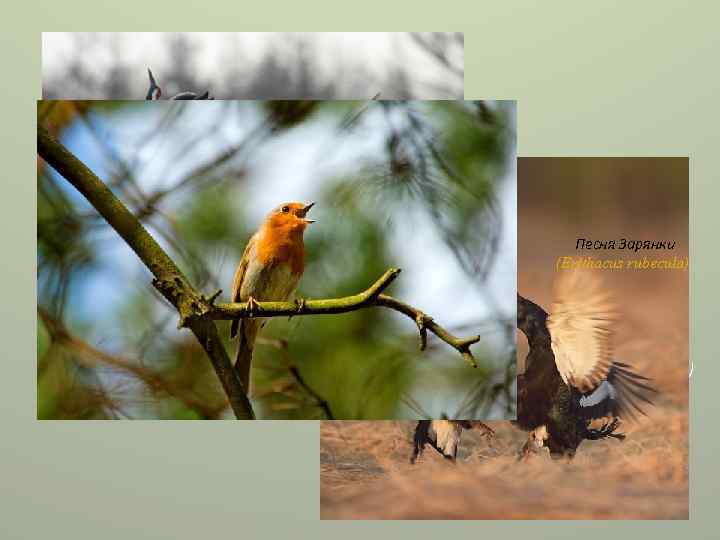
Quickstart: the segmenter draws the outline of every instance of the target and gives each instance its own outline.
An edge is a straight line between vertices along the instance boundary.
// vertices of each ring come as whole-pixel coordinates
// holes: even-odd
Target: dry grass
[[[687,413],[665,406],[662,413],[656,412],[637,425],[628,426],[626,441],[584,442],[573,462],[555,461],[546,454],[537,455],[525,462],[516,462],[515,453],[524,440],[524,434],[506,422],[490,423],[498,435],[490,445],[478,433],[465,431],[457,465],[448,464],[430,446],[415,466],[409,464],[411,432],[414,422],[323,422],[321,432],[321,515],[323,519],[688,519],[688,476]]]
[[[321,429],[321,518],[326,519],[688,519],[688,282],[687,272],[664,272],[608,275],[608,281],[621,305],[623,320],[615,337],[617,356],[651,378],[661,392],[647,418],[624,426],[627,440],[584,441],[572,463],[554,461],[544,453],[519,464],[514,457],[527,435],[507,422],[490,423],[498,434],[491,446],[475,431],[464,432],[456,466],[448,464],[430,446],[415,466],[410,465],[412,422],[323,422]],[[519,276],[520,292],[546,306],[550,299],[554,253],[573,252],[575,239],[562,224],[537,227],[543,216],[529,211],[520,213],[520,268],[529,269]],[[686,225],[665,232],[663,238],[687,239]],[[519,359],[523,359],[527,350],[523,338],[519,339]],[[650,227],[645,234],[635,232],[637,238],[657,238]],[[606,231],[605,236],[597,231],[593,237],[615,238],[617,231]],[[676,255],[687,254],[685,241]],[[547,248],[551,239],[555,250]]]

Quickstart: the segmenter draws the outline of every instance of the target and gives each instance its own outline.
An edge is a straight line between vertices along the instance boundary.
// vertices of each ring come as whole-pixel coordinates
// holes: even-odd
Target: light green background
[[[2,362],[0,381],[0,538],[318,538],[366,539],[369,534],[391,537],[435,538],[439,535],[471,538],[602,538],[652,534],[654,539],[716,537],[719,465],[718,393],[715,387],[720,374],[713,317],[718,296],[717,236],[720,165],[718,113],[718,10],[711,3],[609,2],[486,2],[449,1],[421,4],[416,0],[345,2],[228,2],[94,2],[16,2],[3,7],[3,31],[0,35],[2,186]],[[696,365],[692,383],[691,482],[691,521],[662,523],[525,523],[519,522],[413,523],[318,522],[318,423],[42,422],[35,421],[35,101],[40,95],[40,32],[44,30],[463,30],[466,36],[466,94],[468,98],[495,97],[519,99],[519,155],[691,155],[691,355]]]

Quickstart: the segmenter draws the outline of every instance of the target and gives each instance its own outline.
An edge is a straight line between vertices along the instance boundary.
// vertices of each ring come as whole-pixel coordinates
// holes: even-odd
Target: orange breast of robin
[[[265,230],[259,241],[257,257],[262,265],[285,263],[289,264],[293,274],[300,275],[304,272],[304,245],[302,231],[299,231],[290,226],[275,226]]]

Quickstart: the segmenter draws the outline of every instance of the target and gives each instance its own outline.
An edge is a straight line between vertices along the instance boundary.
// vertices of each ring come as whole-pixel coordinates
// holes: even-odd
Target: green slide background
[[[0,538],[198,538],[203,537],[272,538],[367,538],[368,534],[399,538],[473,537],[602,538],[652,534],[654,539],[717,537],[713,512],[717,506],[720,431],[716,429],[720,405],[713,384],[720,376],[712,332],[718,291],[717,202],[720,198],[717,105],[719,91],[717,23],[720,10],[711,2],[485,2],[449,1],[424,5],[407,0],[348,3],[309,0],[290,4],[217,1],[178,4],[129,1],[101,4],[97,1],[12,3],[3,10],[0,146],[2,150],[2,308],[3,359],[0,380],[0,485]],[[258,423],[108,422],[40,422],[35,420],[35,101],[40,95],[40,31],[45,30],[90,30],[101,30],[461,30],[466,33],[465,80],[467,98],[517,98],[520,156],[642,156],[690,155],[691,178],[691,353],[695,366],[691,389],[691,521],[664,523],[529,523],[521,522],[377,523],[319,521],[319,424],[315,422]]]

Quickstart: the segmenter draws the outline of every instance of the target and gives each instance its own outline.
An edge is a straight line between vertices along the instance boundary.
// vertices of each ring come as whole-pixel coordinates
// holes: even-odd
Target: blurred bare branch
[[[410,33],[411,37],[418,46],[429,55],[433,57],[454,74],[462,76],[464,72],[464,66],[458,63],[458,50],[462,52],[464,45],[464,34],[459,32],[453,33],[430,32],[424,33],[416,33]]]
[[[88,343],[70,332],[59,319],[52,317],[45,308],[38,306],[38,314],[50,336],[51,344],[71,349],[75,353],[88,365],[102,364],[131,375],[145,385],[149,391],[158,396],[166,395],[177,399],[190,409],[197,412],[201,418],[219,418],[221,414],[226,408],[225,403],[218,407],[212,407],[212,403],[195,395],[179,385],[172,383],[170,379],[134,360],[117,355],[109,354]],[[107,400],[107,404],[113,400]]]

